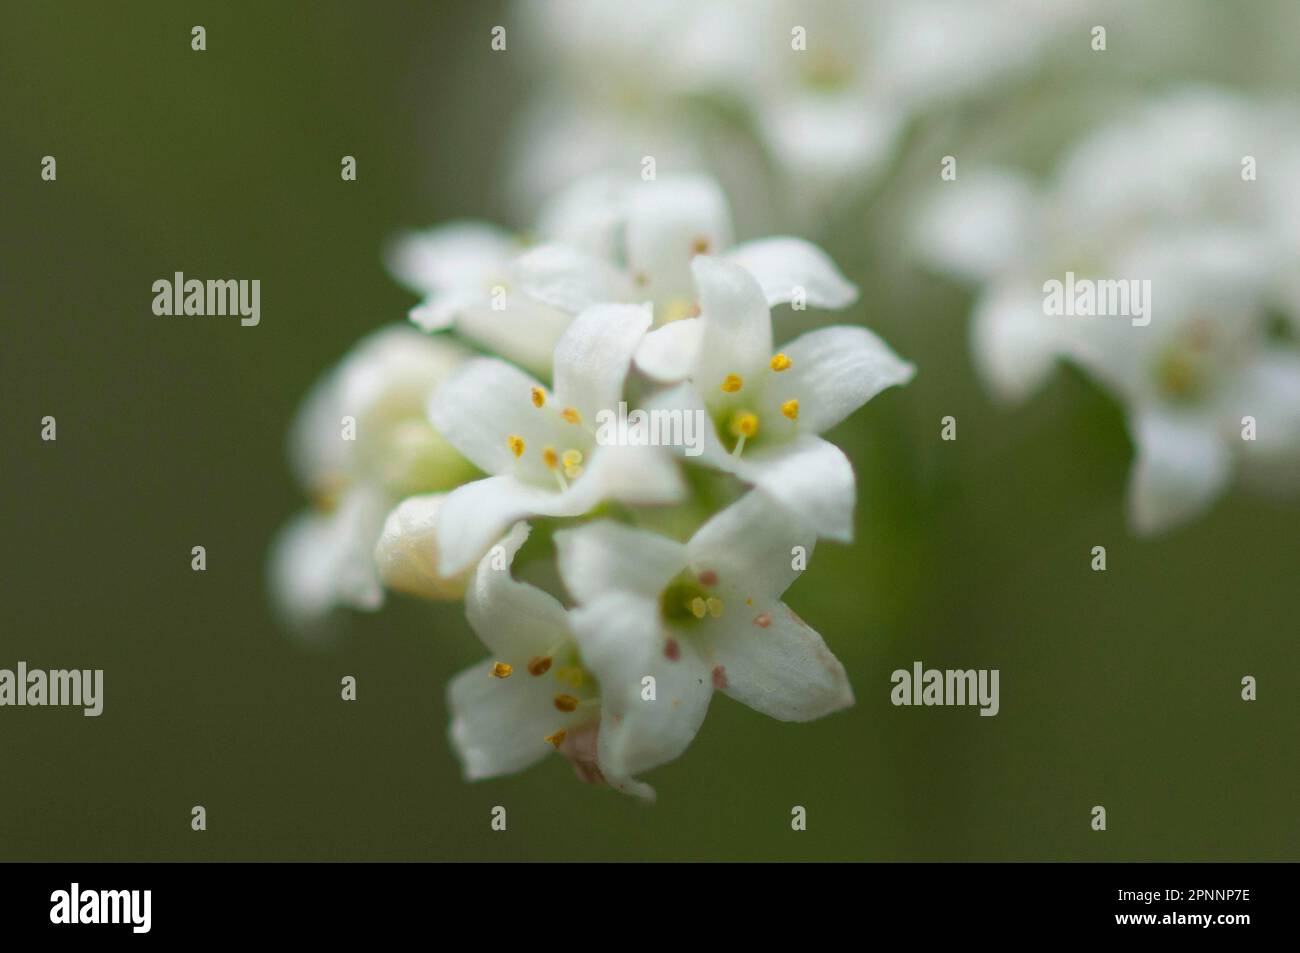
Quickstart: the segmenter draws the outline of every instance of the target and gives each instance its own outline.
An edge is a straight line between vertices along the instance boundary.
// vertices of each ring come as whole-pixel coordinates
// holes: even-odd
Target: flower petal
[[[554,507],[555,500],[560,494],[523,483],[512,475],[506,474],[471,482],[452,491],[442,503],[435,525],[437,547],[439,554],[438,571],[443,577],[453,576],[480,559],[514,522]]]
[[[1060,340],[1054,326],[1044,314],[1042,293],[1031,286],[1015,283],[991,288],[981,295],[975,306],[971,324],[971,345],[975,364],[995,397],[1003,402],[1018,402],[1025,399],[1042,385],[1054,366]]]
[[[438,554],[435,531],[437,514],[447,494],[435,493],[407,498],[389,513],[375,549],[375,560],[383,583],[389,589],[424,598],[438,600],[458,600],[464,595],[468,579],[464,573],[450,578],[441,577],[437,572]]]
[[[647,333],[638,348],[635,359],[638,368],[649,377],[659,382],[674,383],[688,377],[695,365],[704,329],[703,322],[697,318],[684,318],[669,323]]]
[[[633,287],[626,275],[609,263],[588,253],[565,245],[550,244],[536,247],[514,261],[513,269],[520,286],[530,295],[538,300],[570,314],[577,314],[592,305],[630,300],[633,296]]]
[[[435,428],[463,455],[482,470],[496,474],[510,471],[516,461],[507,440],[510,435],[518,435],[539,446],[548,443],[557,443],[551,428],[547,430],[548,415],[539,414],[530,399],[531,391],[541,386],[535,379],[506,362],[491,358],[478,358],[467,362],[434,392],[429,404],[429,417]]]
[[[429,297],[452,289],[486,288],[490,276],[504,272],[504,267],[519,249],[519,242],[505,230],[484,222],[459,221],[422,231],[405,233],[392,242],[386,251],[385,258],[390,273],[402,284],[412,290]]]
[[[1037,198],[1032,184],[1021,174],[1001,169],[982,173],[973,172],[954,181],[938,183],[936,195],[921,208],[913,238],[924,256],[937,267],[973,282],[987,280],[1000,272],[1028,259],[1036,226]]]
[[[702,724],[713,691],[708,666],[686,639],[677,641],[674,660],[665,655],[667,640],[661,629],[658,605],[655,601],[623,593],[610,593],[569,613],[584,665],[595,674],[600,684],[602,707],[598,744],[600,768],[608,776],[629,778],[678,757],[690,744]],[[646,676],[655,678],[654,700],[643,697]]]
[[[1136,457],[1130,472],[1128,502],[1130,521],[1141,534],[1156,534],[1188,520],[1205,510],[1226,485],[1231,473],[1231,458],[1227,447],[1211,421],[1206,418],[1154,409],[1139,411],[1130,425],[1136,446]]]
[[[844,277],[827,254],[814,244],[801,239],[789,237],[773,237],[740,244],[723,255],[728,261],[741,265],[755,277],[762,288],[769,306],[791,302],[802,292],[807,304],[821,308],[844,308],[858,299],[858,289]]]
[[[703,329],[692,378],[706,400],[729,374],[751,377],[765,370],[772,355],[772,333],[770,312],[762,289],[755,278],[742,266],[718,258],[700,255],[692,263],[700,304]]]
[[[562,404],[578,408],[586,421],[594,421],[598,411],[616,409],[623,392],[623,386],[636,350],[653,319],[652,310],[646,305],[604,304],[588,308],[574,319],[555,349],[555,396]]]
[[[703,649],[722,670],[715,678],[724,693],[754,709],[782,721],[809,721],[853,705],[854,697],[844,667],[825,644],[821,637],[782,602],[733,613],[729,606],[722,617],[707,627]]]
[[[555,710],[550,680],[516,676],[502,679],[490,675],[496,660],[488,659],[456,675],[447,688],[447,703],[452,715],[449,736],[462,762],[465,777],[470,781],[516,773],[533,765],[555,749],[545,738],[574,718]]]
[[[855,498],[855,481],[851,463],[838,447],[816,436],[802,435],[788,442],[747,454],[737,463],[734,472],[792,513],[795,517],[822,537],[844,542],[852,541]]]
[[[602,520],[575,528],[556,532],[554,536],[560,575],[570,593],[579,604],[591,603],[610,591],[628,592],[649,599],[656,599],[667,584],[687,566],[686,546],[655,533],[606,520]]]
[[[638,183],[629,194],[625,237],[628,266],[652,298],[687,297],[692,286],[691,260],[698,255],[715,253],[731,244],[732,238],[731,218],[725,197],[717,183],[710,176],[667,176],[659,180]]]
[[[865,328],[853,326],[832,326],[803,334],[781,350],[791,359],[791,367],[769,379],[765,392],[767,419],[779,419],[781,403],[793,398],[798,398],[799,430],[806,433],[821,433],[833,427],[884,389],[908,383],[915,374],[915,366],[901,359],[877,336]]]
[[[686,545],[690,565],[697,572],[711,570],[719,579],[718,585],[727,590],[726,598],[737,597],[740,604],[749,598],[762,605],[777,600],[803,571],[795,568],[794,547],[802,547],[805,567],[814,550],[816,534],[786,509],[772,506],[770,500],[759,491],[750,491],[714,516],[698,530]]]
[[[544,655],[570,639],[567,612],[555,598],[541,589],[514,579],[510,570],[515,556],[531,531],[526,523],[520,522],[499,542],[502,552],[498,555],[495,546],[480,560],[473,581],[466,594],[466,613],[470,625],[496,657],[518,667],[525,666],[533,658]]]

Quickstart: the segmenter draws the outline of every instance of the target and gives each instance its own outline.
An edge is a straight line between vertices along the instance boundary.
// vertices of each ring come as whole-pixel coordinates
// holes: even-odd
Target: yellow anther
[[[728,374],[721,383],[720,388],[724,393],[735,393],[742,389],[743,381],[739,375],[733,374]]]
[[[706,600],[702,597],[697,596],[690,601],[689,606],[690,610],[697,619],[703,619],[708,611],[708,606]]]
[[[546,736],[544,740],[552,745],[558,750],[566,737],[566,730],[560,729],[550,735]]]
[[[565,407],[561,412],[562,419],[571,424],[580,424],[582,421],[582,417],[579,411],[573,407]]]
[[[528,664],[527,669],[530,675],[535,677],[543,675],[551,668],[553,660],[551,656],[539,656],[532,659]]]
[[[525,442],[519,435],[509,435],[507,438],[507,443],[511,451],[516,458],[521,457],[525,450]]]
[[[759,418],[753,412],[739,412],[731,419],[730,430],[733,435],[739,437],[752,437],[757,433],[759,426]]]
[[[784,352],[779,352],[771,358],[770,365],[772,371],[781,372],[788,369],[792,364],[791,360]]]
[[[582,452],[572,448],[564,451],[561,458],[566,468],[578,467],[582,463],[584,458]]]
[[[544,406],[546,397],[545,392],[541,387],[533,387],[531,390],[531,398],[533,405],[537,408],[541,408]]]
[[[559,463],[559,458],[554,447],[548,445],[543,448],[542,453],[542,457],[544,464],[548,469],[555,470]]]
[[[782,415],[793,421],[798,419],[799,405],[798,399],[791,399],[782,403],[780,408]]]
[[[709,615],[714,618],[720,617],[723,610],[723,601],[715,597],[711,597],[706,600],[706,607]]]
[[[570,713],[576,710],[579,705],[579,701],[576,697],[566,694],[557,694],[554,698],[554,705],[560,712]]]
[[[709,254],[711,243],[707,236],[697,236],[693,241],[691,247],[692,254],[697,255]]]
[[[496,662],[493,667],[490,673],[491,677],[502,679],[509,677],[513,671],[513,666],[507,663],[501,662]]]

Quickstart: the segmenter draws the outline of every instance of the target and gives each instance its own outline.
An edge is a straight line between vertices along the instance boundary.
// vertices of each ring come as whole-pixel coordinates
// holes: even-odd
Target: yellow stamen
[[[697,596],[690,601],[689,608],[693,615],[698,619],[703,619],[709,610],[705,599]]]
[[[780,352],[773,356],[770,362],[771,371],[780,372],[787,370],[792,364],[791,360],[784,352]]]
[[[559,458],[554,447],[548,445],[543,448],[542,453],[542,458],[545,465],[548,469],[555,470],[559,462]]]
[[[693,241],[691,247],[692,254],[697,255],[707,254],[711,248],[711,244],[707,236],[698,236]]]
[[[791,420],[798,420],[799,402],[797,399],[791,399],[781,403],[781,414]]]
[[[550,735],[546,736],[544,740],[552,745],[558,750],[566,737],[566,730],[560,729]]]
[[[523,439],[517,435],[509,435],[507,438],[508,445],[511,451],[516,458],[521,457],[525,450],[525,443]]]
[[[582,417],[579,411],[573,407],[565,407],[561,412],[561,417],[567,422],[573,424],[580,424],[582,421]]]
[[[577,467],[582,463],[584,458],[582,452],[576,449],[572,449],[565,450],[561,458],[566,468]]]
[[[759,418],[753,412],[739,412],[731,419],[730,430],[733,435],[739,437],[753,437],[757,432],[759,425]]]
[[[571,713],[577,709],[579,705],[579,701],[576,697],[566,694],[557,694],[554,698],[554,706],[561,712]]]
[[[528,664],[527,669],[530,675],[535,677],[543,675],[551,668],[553,660],[550,656],[540,656],[532,659]]]
[[[507,663],[501,662],[496,662],[493,667],[490,673],[491,677],[502,679],[509,677],[513,671],[513,666]]]
[[[726,393],[736,393],[743,387],[743,380],[739,375],[733,374],[727,374],[721,384],[720,389]]]
[[[709,615],[714,618],[720,617],[723,610],[723,601],[715,597],[711,597],[706,600],[706,605]]]
[[[575,480],[581,476],[583,469],[581,466],[565,467],[565,475],[570,479]]]
[[[533,387],[531,390],[531,398],[533,405],[537,408],[542,408],[545,403],[545,391],[540,387]]]

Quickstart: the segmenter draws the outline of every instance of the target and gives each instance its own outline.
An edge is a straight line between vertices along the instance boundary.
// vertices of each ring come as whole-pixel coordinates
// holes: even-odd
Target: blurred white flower
[[[639,504],[664,504],[678,501],[686,490],[675,462],[656,447],[597,446],[594,427],[597,413],[618,406],[635,351],[652,320],[648,306],[595,305],[576,317],[555,348],[553,392],[511,364],[490,357],[467,361],[434,395],[428,408],[431,421],[446,438],[490,477],[456,488],[442,503],[435,523],[440,574],[449,577],[467,567],[516,520],[536,515],[577,517],[607,499]]]
[[[884,389],[909,383],[916,368],[899,358],[874,334],[862,327],[832,326],[807,333],[775,351],[768,298],[752,273],[734,262],[702,255],[691,262],[700,301],[700,317],[679,320],[649,333],[635,355],[639,369],[662,383],[685,382],[649,400],[651,408],[705,412],[715,425],[706,431],[700,462],[739,476],[814,529],[818,535],[846,541],[852,538],[855,485],[851,463],[841,450],[820,436]]]
[[[778,167],[784,204],[812,216],[851,189],[866,187],[892,156],[909,121],[918,114],[969,97],[1038,63],[1049,43],[1078,22],[1085,5],[1076,1],[992,0],[977,5],[958,0],[725,0],[620,5],[594,0],[561,0],[543,5],[520,3],[517,10],[530,37],[539,37],[535,71],[544,79],[531,115],[525,112],[515,178],[547,191],[577,175],[603,168],[634,168],[644,155],[663,156],[665,167],[700,166],[729,171],[740,149],[722,138],[723,155],[711,155],[709,131],[720,133],[738,113]]]
[[[993,169],[945,184],[919,218],[915,237],[925,256],[941,267],[982,285],[972,318],[972,352],[982,376],[999,398],[1024,401],[1042,384],[1058,358],[1072,359],[1124,403],[1137,453],[1129,490],[1129,513],[1136,530],[1156,533],[1199,514],[1228,483],[1237,461],[1269,468],[1300,450],[1300,368],[1295,347],[1275,332],[1278,313],[1297,321],[1294,278],[1297,247],[1279,210],[1300,173],[1296,115],[1212,89],[1179,90],[1090,135],[1066,154],[1052,183],[1042,188],[1018,173]],[[1045,313],[1045,284],[1069,273],[1086,280],[1150,281],[1149,325],[1120,316],[1066,317]],[[1257,420],[1257,437],[1243,440],[1243,417]],[[1259,179],[1245,178],[1246,156],[1257,162]],[[1291,468],[1290,488],[1300,484]]]
[[[726,199],[715,179],[699,175],[678,175],[652,181],[609,176],[587,179],[565,193],[550,208],[546,231],[558,238],[527,251],[516,263],[515,270],[524,289],[539,300],[573,314],[595,303],[651,301],[657,326],[699,313],[697,295],[690,262],[699,255],[718,255],[745,267],[760,282],[769,304],[794,302],[821,308],[843,308],[857,300],[857,288],[845,279],[828,256],[812,243],[794,237],[773,237],[732,245],[732,221]]]
[[[410,312],[410,319],[425,331],[433,332],[453,329],[469,340],[537,372],[548,374],[553,348],[572,317],[545,306],[519,292],[511,274],[511,263],[524,245],[504,230],[482,222],[456,222],[401,236],[390,245],[387,255],[389,269],[398,281],[425,299]]]
[[[447,341],[432,339],[405,325],[378,330],[358,343],[351,353],[313,388],[301,407],[290,434],[291,461],[304,489],[312,496],[315,508],[296,517],[281,530],[272,548],[269,567],[272,593],[281,612],[295,624],[310,624],[338,604],[373,610],[383,602],[383,592],[373,556],[386,514],[396,501],[411,493],[454,487],[474,470],[430,424],[424,414],[429,395],[465,357],[464,351]]]

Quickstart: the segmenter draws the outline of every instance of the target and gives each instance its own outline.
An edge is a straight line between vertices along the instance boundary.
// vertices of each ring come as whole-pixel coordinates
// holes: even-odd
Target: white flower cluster
[[[1229,484],[1235,469],[1263,488],[1295,492],[1300,471],[1300,269],[1296,182],[1300,175],[1300,117],[1292,109],[1269,106],[1222,91],[1198,87],[1176,90],[1089,134],[1063,157],[1053,180],[1042,187],[1020,172],[987,169],[941,185],[934,201],[918,216],[918,243],[933,263],[982,286],[972,317],[972,349],[978,367],[994,394],[1009,401],[1026,400],[1040,387],[1058,358],[1073,362],[1124,405],[1136,453],[1128,490],[1129,520],[1140,533],[1160,532],[1200,515]],[[1150,292],[1143,319],[1045,314],[1045,284],[1068,274],[1090,282],[1142,280]]]
[[[909,381],[915,370],[861,326],[825,326],[776,347],[770,312],[776,304],[842,309],[858,292],[816,246],[785,236],[733,245],[728,203],[712,179],[690,176],[628,183],[608,176],[583,180],[542,212],[530,247],[485,223],[458,223],[403,237],[390,249],[391,270],[424,298],[410,318],[433,337],[399,326],[368,339],[308,398],[294,440],[303,480],[324,505],[283,532],[272,567],[283,603],[300,619],[337,603],[373,609],[384,586],[432,598],[464,598],[468,618],[490,655],[450,685],[451,737],[471,779],[517,772],[558,748],[582,776],[646,798],[653,793],[637,776],[680,755],[696,734],[715,690],[784,721],[814,719],[853,703],[846,673],[820,637],[781,601],[820,538],[851,540],[855,497],[854,472],[844,452],[821,436],[880,391]],[[697,448],[604,440],[594,422],[619,407],[705,422]],[[518,578],[525,562],[531,575],[559,580],[550,591]],[[491,354],[473,356],[452,337]]]

